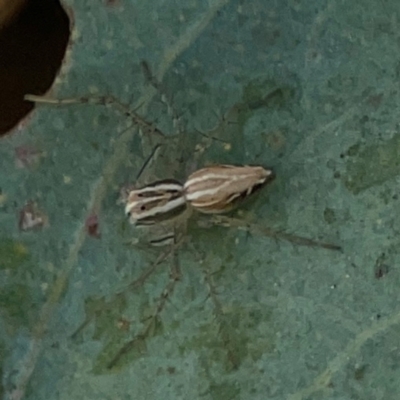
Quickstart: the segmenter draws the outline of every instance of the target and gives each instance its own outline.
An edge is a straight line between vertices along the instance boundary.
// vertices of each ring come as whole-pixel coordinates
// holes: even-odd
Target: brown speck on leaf
[[[286,144],[286,140],[284,132],[280,130],[276,130],[268,135],[267,138],[267,142],[270,147],[274,150],[277,151],[282,149]]]
[[[363,365],[358,367],[354,370],[354,379],[358,381],[362,380],[364,378],[366,371],[368,367],[367,365]]]
[[[388,274],[389,270],[389,266],[386,264],[380,264],[382,265],[378,265],[375,269],[375,277],[376,279],[380,279],[384,277],[384,276]]]
[[[40,159],[45,153],[32,146],[28,145],[22,145],[14,148],[15,154],[15,163],[18,168],[28,168],[36,166],[39,163]]]
[[[46,215],[39,209],[36,203],[32,201],[28,201],[28,203],[23,207],[19,213],[19,218],[18,225],[20,230],[25,231],[39,229],[43,227],[48,225],[48,219]]]
[[[92,214],[87,217],[85,224],[86,230],[88,235],[98,239],[102,236],[101,235],[99,229],[99,220],[97,215],[96,214]]]
[[[172,375],[173,374],[177,373],[176,372],[176,368],[171,366],[167,368],[167,372]]]
[[[129,331],[130,327],[130,321],[122,317],[118,319],[117,324],[117,328],[120,330],[125,331]]]
[[[371,106],[376,109],[380,106],[381,103],[383,98],[383,94],[375,94],[377,95],[372,95],[367,98],[367,103]]]

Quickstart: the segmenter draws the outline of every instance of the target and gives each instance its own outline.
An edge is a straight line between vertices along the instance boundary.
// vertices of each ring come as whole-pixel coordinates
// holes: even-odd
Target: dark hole
[[[22,99],[25,94],[33,94],[40,95],[45,93],[51,86],[61,65],[69,39],[69,18],[58,0],[26,0],[25,4],[0,32],[0,136],[4,135],[18,124],[33,108],[33,104]]]
[[[140,207],[141,211],[145,211],[146,210],[146,206],[144,205],[143,205]]]

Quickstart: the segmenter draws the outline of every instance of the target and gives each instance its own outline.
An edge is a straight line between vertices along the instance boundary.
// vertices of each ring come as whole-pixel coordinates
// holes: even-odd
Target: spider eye
[[[144,205],[143,204],[140,208],[141,211],[145,211],[146,210],[146,206]]]
[[[131,216],[131,212],[129,211],[126,213],[127,217],[130,217]]]

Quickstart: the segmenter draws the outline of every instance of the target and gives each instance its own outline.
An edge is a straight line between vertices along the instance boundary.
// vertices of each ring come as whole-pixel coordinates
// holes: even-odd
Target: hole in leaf
[[[68,16],[60,4],[59,0],[6,0],[0,4],[0,136],[4,135],[17,125],[32,109],[34,105],[23,100],[23,96],[28,93],[42,95],[50,88],[62,63],[70,35]]]

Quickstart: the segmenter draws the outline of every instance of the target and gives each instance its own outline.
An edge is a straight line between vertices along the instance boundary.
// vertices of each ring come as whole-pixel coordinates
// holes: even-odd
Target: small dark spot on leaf
[[[98,217],[96,214],[92,214],[86,219],[85,224],[86,230],[88,235],[96,238],[100,238],[101,236],[99,229],[99,222]]]
[[[347,156],[352,157],[358,154],[360,149],[360,145],[358,142],[357,144],[350,146],[346,153]]]
[[[367,98],[367,104],[375,108],[376,110],[380,105],[381,103],[383,98],[383,94],[375,94],[377,95],[372,95]]]
[[[90,142],[91,147],[95,150],[98,151],[100,147],[99,143],[97,142]]]
[[[330,224],[334,223],[336,220],[335,212],[334,210],[330,208],[326,208],[324,211],[324,218],[327,223]]]
[[[363,365],[355,369],[354,374],[354,379],[358,381],[362,380],[364,378],[365,374],[366,371],[368,366],[367,365]]]
[[[389,271],[389,266],[386,264],[381,264],[375,267],[375,278],[378,279],[379,279],[385,276]]]
[[[380,279],[386,275],[387,275],[389,271],[389,267],[385,262],[386,258],[386,254],[385,253],[381,253],[381,254],[377,259],[375,265],[375,270],[374,274],[376,279]]]

